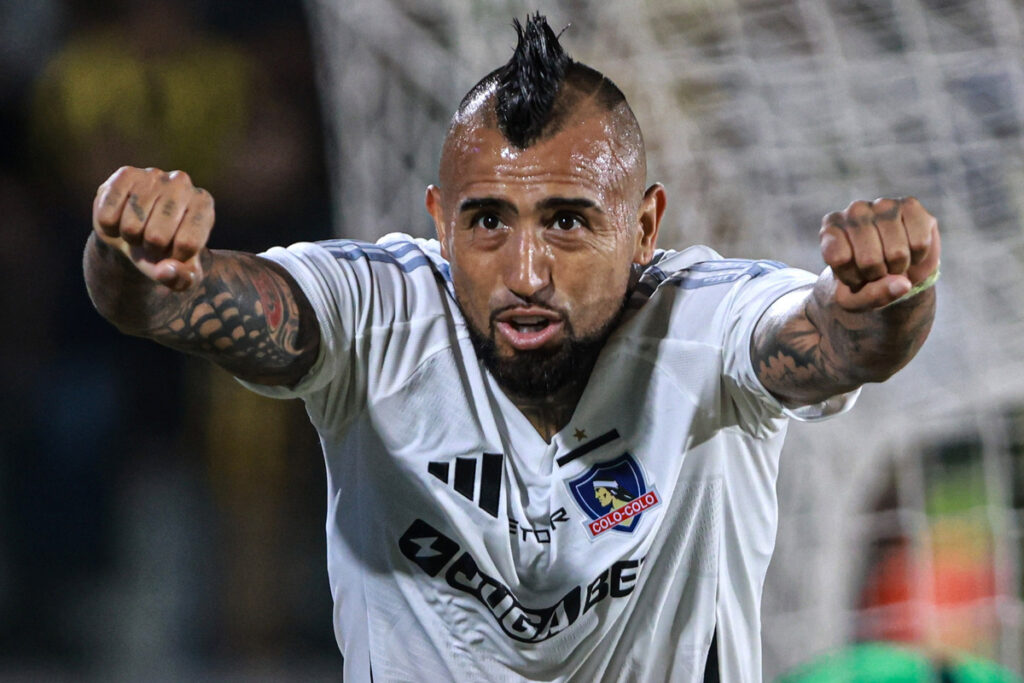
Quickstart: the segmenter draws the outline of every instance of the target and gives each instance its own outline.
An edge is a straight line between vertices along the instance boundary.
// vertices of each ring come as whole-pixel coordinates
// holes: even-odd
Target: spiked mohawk
[[[584,99],[589,98],[608,111],[623,106],[639,137],[639,129],[623,94],[615,84],[593,68],[571,59],[560,44],[558,38],[542,15],[537,13],[527,17],[525,26],[514,20],[518,43],[512,56],[506,64],[486,75],[464,96],[452,122],[453,127],[467,110],[475,110],[484,97],[492,103],[495,122],[505,138],[515,146],[525,149],[540,139],[556,133],[571,111]]]
[[[563,49],[545,17],[538,12],[528,17],[525,28],[517,19],[512,20],[519,38],[514,53],[508,63],[497,71],[496,110],[499,127],[508,140],[520,148],[526,148],[540,136],[551,119],[560,87],[574,62]]]

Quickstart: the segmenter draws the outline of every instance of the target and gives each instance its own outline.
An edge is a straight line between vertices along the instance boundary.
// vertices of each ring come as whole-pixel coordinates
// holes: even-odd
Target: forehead
[[[607,113],[594,112],[568,120],[558,132],[522,150],[509,142],[498,129],[479,119],[456,124],[446,141],[441,166],[441,187],[459,197],[480,193],[531,193],[542,194],[552,191],[564,192],[568,190],[606,204],[626,196],[630,187],[643,179],[636,179],[640,151],[638,146],[623,138],[621,129]]]

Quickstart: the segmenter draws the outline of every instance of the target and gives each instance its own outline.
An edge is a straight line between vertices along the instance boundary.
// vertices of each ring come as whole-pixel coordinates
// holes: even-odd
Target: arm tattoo
[[[866,382],[884,381],[909,362],[922,345],[930,329],[934,314],[935,290],[928,290],[908,301],[889,308],[861,313],[853,313],[841,309],[833,302],[834,282],[820,280],[813,290],[797,290],[782,297],[771,306],[758,324],[751,342],[752,360],[759,379],[777,397],[793,403],[810,404],[855,388]]]
[[[154,288],[145,304],[149,309],[149,326],[141,334],[173,348],[209,359],[241,378],[264,384],[293,384],[302,378],[312,365],[318,352],[319,332],[315,314],[301,290],[287,272],[276,264],[253,255],[239,252],[204,252],[205,277],[194,289],[184,293],[176,293],[161,287]]]

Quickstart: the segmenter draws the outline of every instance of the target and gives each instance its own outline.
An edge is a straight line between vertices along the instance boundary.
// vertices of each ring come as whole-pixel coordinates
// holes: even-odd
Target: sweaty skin
[[[643,191],[645,168],[640,132],[628,110],[602,108],[582,97],[555,129],[524,150],[511,145],[497,129],[488,92],[455,119],[443,149],[439,186],[428,187],[426,202],[451,269],[456,293],[467,322],[480,338],[491,340],[497,359],[532,359],[531,353],[573,349],[580,338],[600,344],[613,327],[629,284],[632,264],[645,264],[652,258],[666,192],[658,183]],[[268,384],[294,385],[306,374],[318,354],[319,330],[311,306],[291,276],[282,267],[248,253],[211,251],[205,246],[214,222],[213,199],[184,173],[123,167],[100,186],[93,207],[93,230],[84,256],[86,283],[97,310],[126,333],[149,337],[178,350],[201,355],[245,379]],[[793,406],[814,403],[869,382],[883,381],[908,362],[922,345],[934,318],[936,297],[934,287],[904,301],[899,298],[938,269],[941,246],[937,222],[914,198],[855,201],[846,210],[826,215],[819,235],[826,268],[814,286],[780,297],[757,324],[751,342],[751,357],[759,379],[772,394]],[[590,357],[550,391],[528,395],[502,388],[547,441],[569,422],[594,362]]]
[[[443,255],[449,260],[457,298],[468,323],[495,344],[498,356],[507,358],[526,350],[564,345],[569,327],[578,338],[603,331],[618,315],[628,287],[632,263],[645,264],[652,258],[659,224],[665,204],[664,189],[658,184],[643,192],[644,174],[642,147],[622,132],[618,114],[584,102],[555,133],[522,150],[508,142],[487,114],[485,102],[453,125],[443,150],[439,186],[428,187],[426,203],[436,225]],[[506,393],[546,440],[568,422],[587,380],[585,376],[552,395],[539,398]]]

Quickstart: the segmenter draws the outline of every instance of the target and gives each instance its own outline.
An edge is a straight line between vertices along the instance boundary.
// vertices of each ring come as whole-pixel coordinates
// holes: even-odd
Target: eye
[[[560,213],[555,216],[553,223],[553,227],[563,231],[568,231],[578,227],[586,227],[586,223],[579,214],[571,213]]]
[[[490,213],[485,213],[477,216],[473,219],[472,224],[474,226],[478,226],[488,231],[497,230],[502,224],[500,219],[496,214]]]

